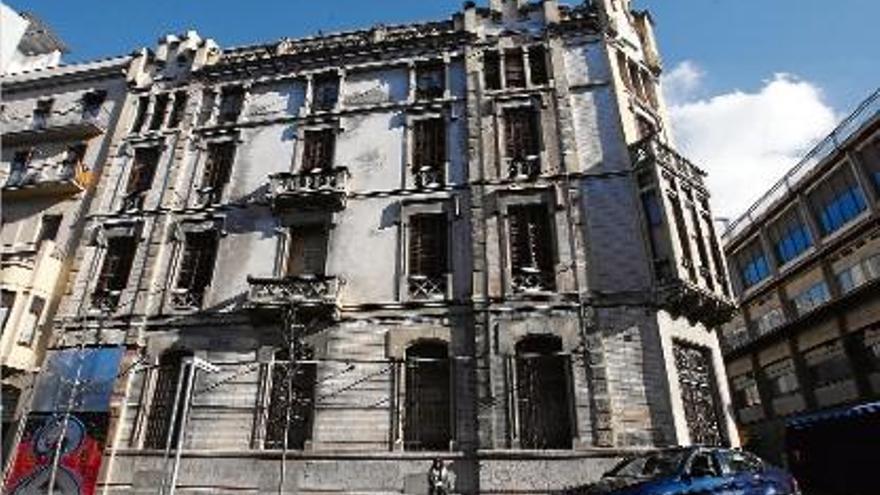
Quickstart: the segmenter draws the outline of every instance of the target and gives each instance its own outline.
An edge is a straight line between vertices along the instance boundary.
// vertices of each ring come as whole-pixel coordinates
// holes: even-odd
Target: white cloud
[[[836,120],[835,112],[823,101],[822,92],[816,85],[785,73],[776,74],[754,93],[735,91],[705,98],[700,96],[704,74],[696,64],[687,60],[668,73],[664,80],[664,92],[669,103],[669,111],[676,143],[683,153],[708,172],[708,181],[716,216],[734,217],[741,214],[805,154],[813,145],[833,128]]]

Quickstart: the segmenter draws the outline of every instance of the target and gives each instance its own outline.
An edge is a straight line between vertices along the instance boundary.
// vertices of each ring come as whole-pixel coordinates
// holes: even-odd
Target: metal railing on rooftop
[[[791,169],[760,198],[742,215],[730,223],[721,237],[723,242],[727,243],[745,230],[780,201],[789,196],[793,189],[805,176],[837,151],[846,140],[876,116],[880,116],[880,87],[867,98],[827,136],[815,146]]]

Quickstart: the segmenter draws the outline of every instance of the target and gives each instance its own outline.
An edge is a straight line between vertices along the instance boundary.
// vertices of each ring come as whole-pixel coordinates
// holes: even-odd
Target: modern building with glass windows
[[[724,328],[722,341],[737,419],[745,445],[770,459],[787,463],[810,482],[834,481],[830,471],[851,482],[858,478],[862,459],[875,459],[878,454],[876,440],[880,423],[880,309],[880,174],[880,90],[871,95],[844,121],[742,217],[731,224],[722,237],[740,307],[736,318]],[[865,451],[862,439],[871,439],[873,450]],[[826,479],[811,479],[811,473],[821,473]],[[823,493],[827,486],[813,485]]]
[[[427,493],[426,473],[437,456],[449,462],[456,493],[546,493],[597,479],[620,456],[647,448],[683,444],[738,444],[716,330],[734,311],[727,272],[712,218],[703,171],[673,150],[659,86],[661,67],[648,12],[632,10],[627,0],[594,1],[568,6],[554,1],[493,0],[480,8],[470,2],[448,19],[224,48],[194,32],[162,37],[155,48],[138,51],[128,66],[120,142],[106,162],[72,268],[76,274],[60,307],[48,369],[69,370],[78,389],[107,381],[81,357],[97,348],[125,349],[101,354],[102,362],[118,364],[118,380],[111,394],[68,416],[97,432],[103,461],[85,472],[107,493],[155,493],[175,486],[180,493]],[[21,438],[32,440],[47,430],[28,425]],[[54,381],[44,380],[34,393],[42,396]]]

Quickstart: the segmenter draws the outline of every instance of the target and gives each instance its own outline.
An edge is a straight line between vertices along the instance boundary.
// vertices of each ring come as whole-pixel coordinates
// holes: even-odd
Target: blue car
[[[750,453],[738,450],[702,447],[690,447],[654,451],[626,459],[604,475],[600,481],[591,485],[567,491],[567,495],[765,495],[801,495],[800,491],[794,478],[786,472],[770,465]]]

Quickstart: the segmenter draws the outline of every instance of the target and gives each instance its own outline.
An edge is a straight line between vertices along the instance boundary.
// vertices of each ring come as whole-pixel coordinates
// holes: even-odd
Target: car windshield
[[[671,450],[670,451],[655,452],[628,459],[623,461],[605,475],[608,477],[626,477],[651,478],[671,475],[677,472],[686,454],[686,451]]]

